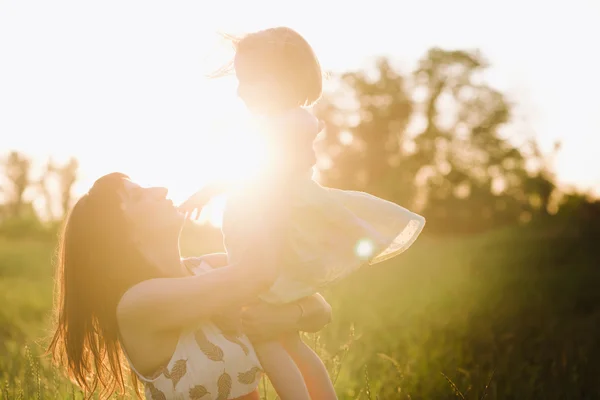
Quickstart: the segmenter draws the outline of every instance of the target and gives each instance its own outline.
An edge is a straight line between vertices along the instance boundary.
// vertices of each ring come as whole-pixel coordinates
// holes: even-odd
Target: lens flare
[[[360,259],[365,259],[369,258],[373,255],[374,247],[371,241],[367,239],[361,239],[357,244],[355,251],[358,257],[362,258]]]

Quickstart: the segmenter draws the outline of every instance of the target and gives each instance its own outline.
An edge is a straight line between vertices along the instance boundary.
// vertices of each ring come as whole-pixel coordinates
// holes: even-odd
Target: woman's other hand
[[[320,294],[315,295],[302,299],[297,302],[288,304],[276,305],[263,302],[259,302],[244,308],[241,314],[241,323],[243,331],[253,340],[266,340],[276,338],[284,334],[296,331],[316,332],[320,330],[331,321],[331,307]]]
[[[258,302],[250,306],[244,308],[241,313],[241,322],[242,330],[253,340],[269,340],[277,338],[283,334],[299,330],[297,329],[302,315],[302,311],[300,307],[295,304],[275,305],[263,302]]]
[[[223,332],[238,332],[242,329],[241,320],[241,308],[236,308],[234,309],[228,310],[217,315],[212,318],[212,322]]]

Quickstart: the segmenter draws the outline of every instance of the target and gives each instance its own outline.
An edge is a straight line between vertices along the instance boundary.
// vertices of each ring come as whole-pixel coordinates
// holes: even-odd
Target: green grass
[[[324,293],[334,308],[334,321],[317,336],[307,334],[307,339],[317,348],[332,372],[340,399],[421,399],[531,399],[600,398],[600,339],[600,262],[592,238],[585,241],[578,235],[554,234],[541,229],[505,230],[469,238],[443,239],[423,238],[405,255],[381,265],[362,270]],[[0,382],[4,382],[0,398],[82,398],[39,357],[48,334],[52,292],[52,266],[53,244],[46,241],[0,239],[0,291],[3,301],[0,310]],[[192,248],[188,240],[184,246],[189,254],[218,250],[220,240],[212,240],[206,248]]]
[[[73,389],[62,379],[57,372],[48,365],[47,360],[40,357],[43,352],[49,332],[50,313],[52,302],[53,278],[53,270],[51,262],[54,252],[54,244],[46,240],[10,240],[0,238],[0,296],[2,303],[0,310],[0,380],[3,384],[0,388],[0,398],[37,398],[39,394],[45,393],[44,398],[62,398]]]

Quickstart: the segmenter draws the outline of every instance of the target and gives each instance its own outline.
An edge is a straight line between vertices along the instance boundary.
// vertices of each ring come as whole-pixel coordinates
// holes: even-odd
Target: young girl
[[[232,65],[239,83],[238,94],[259,122],[260,130],[271,145],[268,162],[261,175],[230,193],[223,220],[224,243],[230,263],[234,264],[244,257],[245,246],[256,225],[273,215],[286,221],[280,233],[287,236],[287,248],[272,250],[266,242],[264,251],[275,252],[281,256],[282,264],[278,279],[259,299],[271,303],[288,303],[312,294],[363,266],[377,263],[400,254],[414,242],[425,224],[424,218],[395,204],[365,193],[327,188],[312,180],[312,169],[315,159],[312,144],[322,127],[318,120],[302,107],[309,107],[320,98],[322,90],[322,75],[320,65],[310,45],[294,30],[282,26],[253,33],[234,41],[236,52]],[[281,399],[336,399],[334,388],[320,359],[294,334],[276,341],[254,342],[253,346],[265,371]],[[204,204],[204,199],[196,201],[192,197],[183,207],[189,210],[196,204]]]

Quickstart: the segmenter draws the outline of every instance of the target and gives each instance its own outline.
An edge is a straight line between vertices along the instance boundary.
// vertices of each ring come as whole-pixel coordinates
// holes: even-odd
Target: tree
[[[535,176],[527,168],[528,157],[536,157],[540,155],[527,155],[502,133],[510,122],[512,106],[503,94],[486,84],[483,78],[487,63],[478,51],[450,51],[434,48],[427,52],[413,73],[405,76],[394,70],[386,59],[379,59],[374,74],[354,72],[340,76],[341,87],[338,92],[323,99],[316,109],[317,116],[326,121],[325,139],[319,144],[321,179],[328,186],[364,190],[407,206],[419,208],[428,218],[430,231],[475,231],[517,221],[533,209],[531,199],[537,195],[546,206],[553,189],[551,173],[537,171]]]
[[[45,200],[47,217],[51,220],[55,218],[54,206],[58,204],[60,211],[60,218],[64,218],[67,214],[71,207],[73,202],[72,195],[72,189],[77,179],[79,164],[76,158],[70,158],[68,162],[63,165],[58,165],[51,158],[47,163],[43,174],[38,183],[39,189]],[[55,190],[52,190],[52,183],[55,182]]]
[[[410,120],[413,104],[406,87],[405,78],[394,70],[386,59],[380,59],[376,66],[375,77],[370,77],[364,72],[356,72],[344,74],[341,79],[345,89],[349,89],[353,102],[349,107],[338,106],[333,99],[324,99],[316,109],[317,116],[326,122],[326,130],[324,138],[319,147],[320,152],[325,155],[328,162],[321,172],[323,181],[328,185],[352,189],[368,190],[375,194],[385,198],[403,198],[410,199],[412,195],[412,178],[406,167],[400,168],[405,154],[404,144],[406,128]],[[403,187],[398,183],[405,180],[408,186]],[[389,185],[390,180],[396,181],[397,185]]]
[[[70,210],[73,201],[72,194],[72,189],[77,179],[79,164],[76,158],[70,158],[67,163],[56,170],[57,175],[58,175],[60,192],[62,217],[64,218]]]
[[[51,186],[52,178],[54,171],[56,167],[53,160],[50,158],[45,166],[42,174],[38,181],[36,182],[38,190],[40,191],[42,196],[44,200],[46,217],[50,220],[54,220],[55,216],[53,204],[53,196]]]
[[[479,230],[503,223],[517,221],[521,213],[520,200],[523,181],[526,177],[524,156],[510,141],[500,135],[501,130],[510,120],[511,105],[507,102],[503,94],[485,84],[480,76],[488,64],[478,52],[454,51],[431,49],[422,60],[414,74],[415,89],[425,95],[421,110],[426,127],[415,138],[416,156],[421,166],[418,175],[426,177],[424,188],[427,192],[425,213],[432,215],[437,221],[438,229],[448,229]]]
[[[29,158],[19,152],[13,151],[4,159],[3,164],[5,172],[5,176],[7,184],[3,190],[8,217],[19,217],[24,209],[25,201],[24,194],[30,184],[30,176],[31,162]]]

